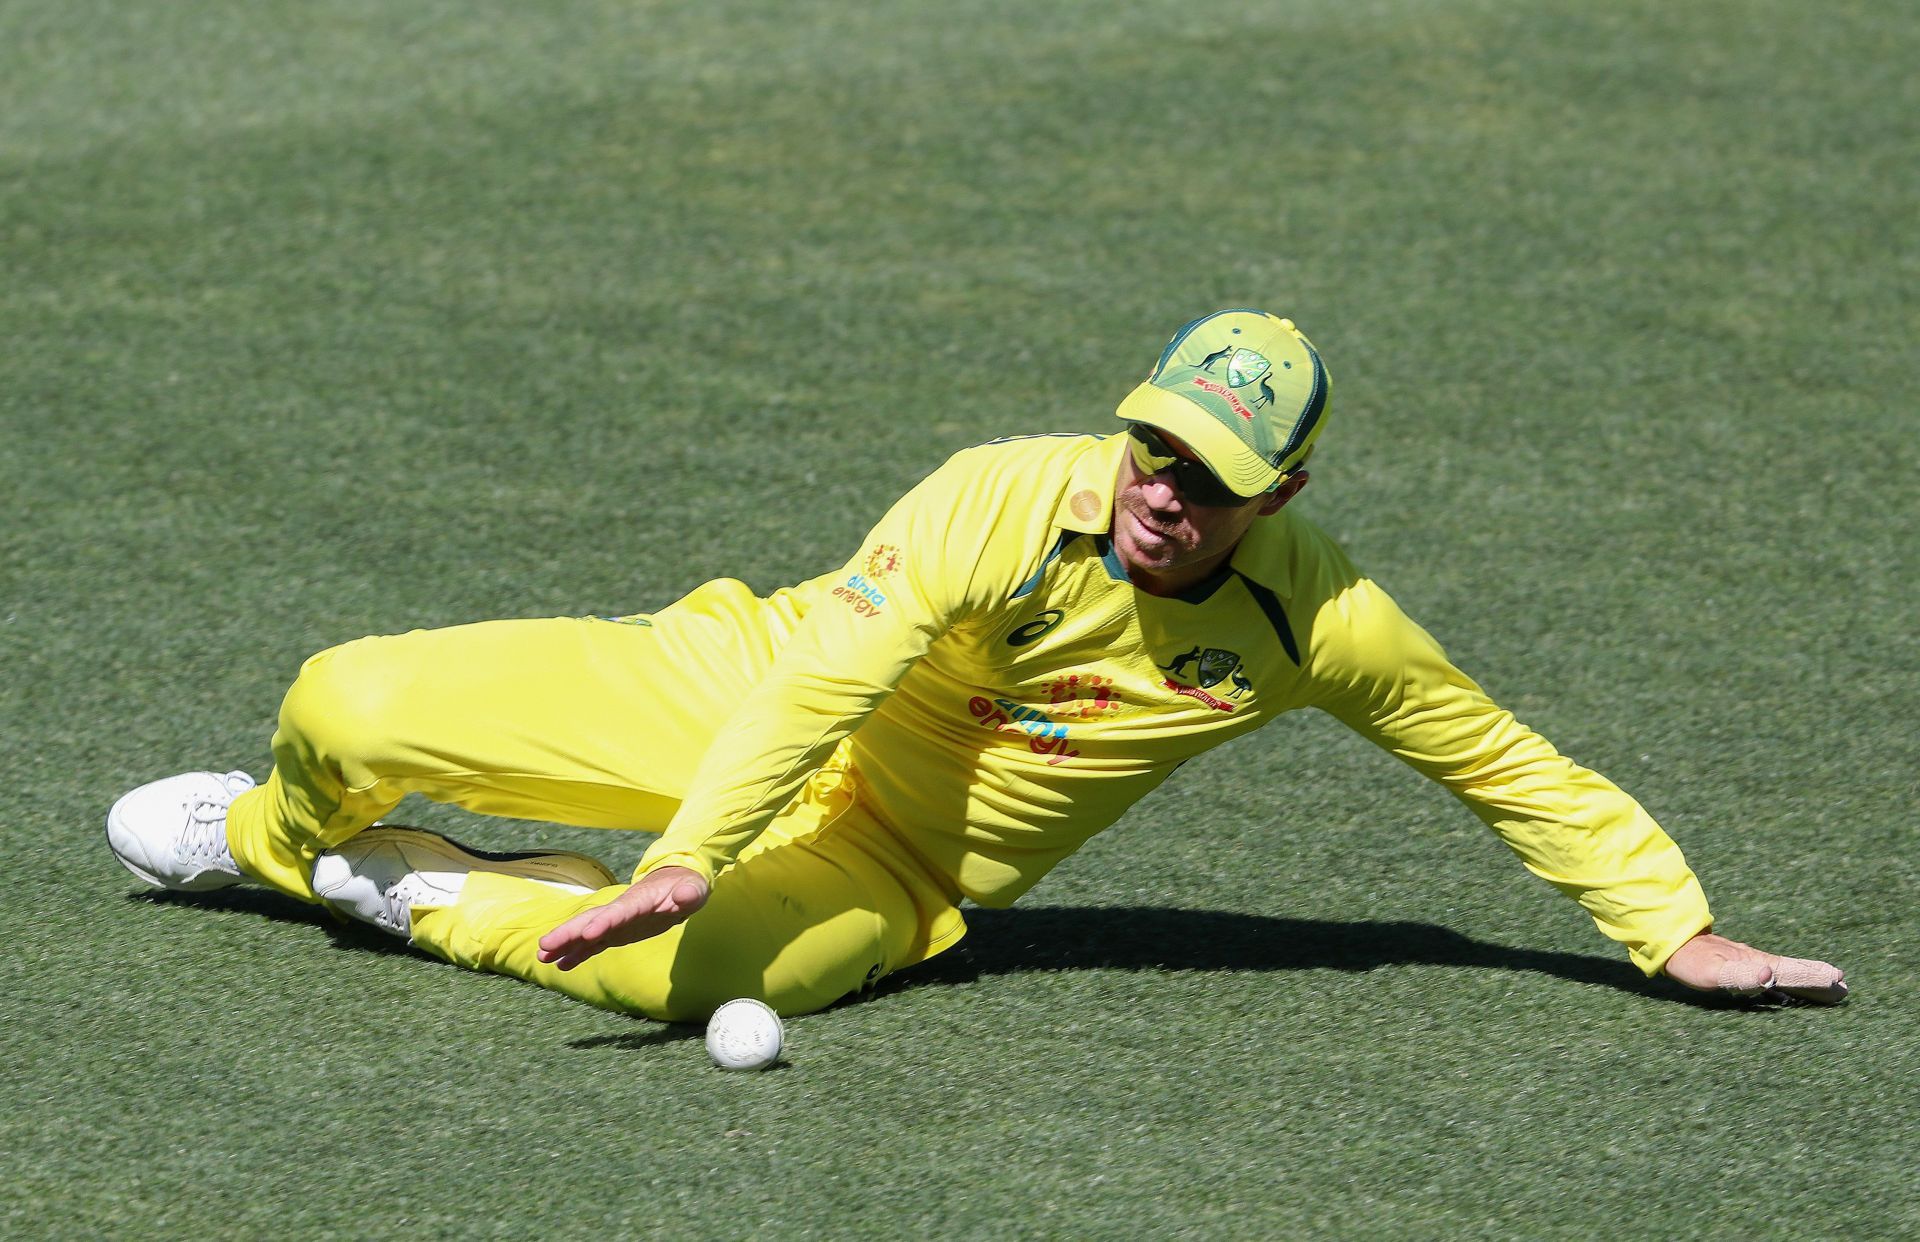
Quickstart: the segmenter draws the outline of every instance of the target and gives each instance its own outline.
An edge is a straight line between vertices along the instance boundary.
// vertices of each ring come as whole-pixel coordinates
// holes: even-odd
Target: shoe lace
[[[203,790],[192,795],[185,805],[187,822],[178,846],[179,856],[196,863],[232,864],[225,829],[227,813],[233,798],[253,787],[254,783],[246,773],[235,771],[219,776],[221,790],[216,793]]]
[[[401,935],[410,935],[412,910],[415,904],[445,905],[452,894],[425,879],[419,873],[408,873],[389,885],[383,893],[384,915],[381,925]]]

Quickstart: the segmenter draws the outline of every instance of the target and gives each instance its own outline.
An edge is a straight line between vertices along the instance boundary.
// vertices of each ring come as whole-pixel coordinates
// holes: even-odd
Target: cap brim
[[[1145,424],[1179,438],[1234,493],[1249,500],[1270,490],[1281,478],[1281,471],[1260,457],[1212,415],[1192,402],[1146,381],[1131,391],[1117,409],[1117,416],[1123,420]]]

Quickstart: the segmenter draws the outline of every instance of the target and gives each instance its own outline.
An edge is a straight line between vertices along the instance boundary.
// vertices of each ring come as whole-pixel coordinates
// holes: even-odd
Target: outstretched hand
[[[1664,973],[1691,989],[1733,996],[1777,1000],[1788,997],[1820,1004],[1838,1004],[1847,998],[1849,990],[1841,970],[1825,962],[1776,956],[1705,931],[1677,949],[1664,966]]]
[[[705,904],[710,887],[700,875],[688,868],[668,866],[651,872],[608,903],[582,911],[543,936],[539,943],[538,960],[568,971],[603,950],[645,940],[678,925]]]

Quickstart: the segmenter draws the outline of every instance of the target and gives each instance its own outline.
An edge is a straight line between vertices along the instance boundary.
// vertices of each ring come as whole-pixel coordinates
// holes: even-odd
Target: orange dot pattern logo
[[[869,550],[863,565],[863,572],[866,577],[875,579],[884,578],[898,569],[900,564],[898,547],[893,545],[879,544]]]

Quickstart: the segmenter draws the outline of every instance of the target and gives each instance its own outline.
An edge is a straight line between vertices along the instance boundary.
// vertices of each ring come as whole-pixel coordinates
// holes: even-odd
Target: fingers
[[[1763,995],[1772,985],[1774,973],[1768,956],[1743,945],[1734,945],[1733,950],[1720,963],[1715,986],[1721,992],[1740,997],[1755,997]]]
[[[1723,962],[1720,974],[1719,990],[1730,995],[1774,1003],[1790,999],[1830,1005],[1843,1002],[1850,993],[1842,971],[1828,963],[1804,959],[1786,958],[1742,946],[1748,952],[1739,958]]]
[[[1790,1000],[1829,1005],[1844,1002],[1850,992],[1841,970],[1822,961],[1782,957],[1709,933],[1700,934],[1677,951],[1667,963],[1666,974],[1691,988],[1766,1003],[1781,1003]]]
[[[1842,971],[1828,963],[1803,959],[1775,957],[1772,987],[1790,997],[1818,1004],[1838,1004],[1846,1000],[1850,991]]]
[[[555,965],[563,971],[572,969],[606,946],[603,942],[607,927],[612,922],[608,906],[599,906],[588,910],[564,922],[541,938],[537,955],[541,962]]]
[[[682,922],[705,903],[708,887],[700,876],[681,868],[665,868],[632,886],[610,902],[582,911],[541,937],[537,954],[539,961],[569,971],[601,951],[651,938]]]
[[[541,938],[538,956],[541,961],[558,966],[562,970],[570,970],[603,950],[637,942],[658,934],[680,921],[678,914],[631,915],[611,904],[591,909],[567,921]]]

